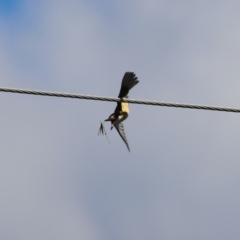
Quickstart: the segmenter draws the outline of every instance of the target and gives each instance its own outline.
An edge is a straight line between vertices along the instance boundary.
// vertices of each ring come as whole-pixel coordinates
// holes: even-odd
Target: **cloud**
[[[1,166],[0,175],[1,203],[0,231],[4,239],[147,239],[174,239],[178,238],[191,239],[236,239],[239,234],[239,192],[239,157],[238,114],[131,105],[131,115],[124,124],[131,149],[130,155],[116,132],[112,131],[105,124],[111,144],[97,135],[99,121],[106,118],[116,108],[114,103],[0,93],[1,122],[0,127]],[[141,82],[130,92],[130,98],[229,106],[238,107],[238,80],[239,76],[238,59],[237,2],[219,3],[215,1],[194,3],[190,1],[181,2],[157,1],[104,2],[86,1],[43,1],[39,3],[26,0],[16,18],[0,20],[0,82],[1,86],[109,96],[117,96],[124,71],[135,71]]]

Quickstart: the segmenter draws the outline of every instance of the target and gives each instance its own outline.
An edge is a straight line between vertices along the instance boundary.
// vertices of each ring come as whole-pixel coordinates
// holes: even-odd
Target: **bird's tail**
[[[122,82],[122,83],[119,95],[118,97],[123,98],[121,97],[126,97],[130,89],[132,89],[139,81],[135,74],[132,72],[126,72],[124,75]]]

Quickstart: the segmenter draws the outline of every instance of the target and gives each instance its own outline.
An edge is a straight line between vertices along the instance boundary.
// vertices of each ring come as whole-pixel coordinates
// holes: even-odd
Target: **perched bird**
[[[126,102],[118,102],[115,111],[104,121],[111,121],[111,131],[114,126],[125,143],[129,151],[130,151],[129,145],[125,134],[124,127],[122,122],[128,117],[129,113],[129,104]],[[131,89],[139,82],[137,77],[136,76],[133,72],[126,72],[123,77],[122,82],[122,83],[118,97],[121,98],[128,98],[128,94],[130,89]]]

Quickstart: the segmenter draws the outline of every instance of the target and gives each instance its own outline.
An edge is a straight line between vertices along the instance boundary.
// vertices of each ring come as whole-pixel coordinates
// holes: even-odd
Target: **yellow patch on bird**
[[[129,107],[128,106],[129,104],[125,102],[121,102],[121,111],[124,112],[128,113],[129,115]]]

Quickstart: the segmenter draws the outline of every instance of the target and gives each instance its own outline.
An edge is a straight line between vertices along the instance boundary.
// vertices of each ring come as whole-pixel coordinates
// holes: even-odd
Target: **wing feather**
[[[128,94],[130,89],[134,87],[139,81],[135,74],[136,73],[130,72],[126,72],[123,77],[120,91],[118,97],[121,98],[126,97]]]
[[[121,121],[120,123],[115,125],[115,127],[119,134],[122,139],[126,145],[128,149],[129,153],[130,151],[129,145],[128,143],[124,129],[123,123]]]

